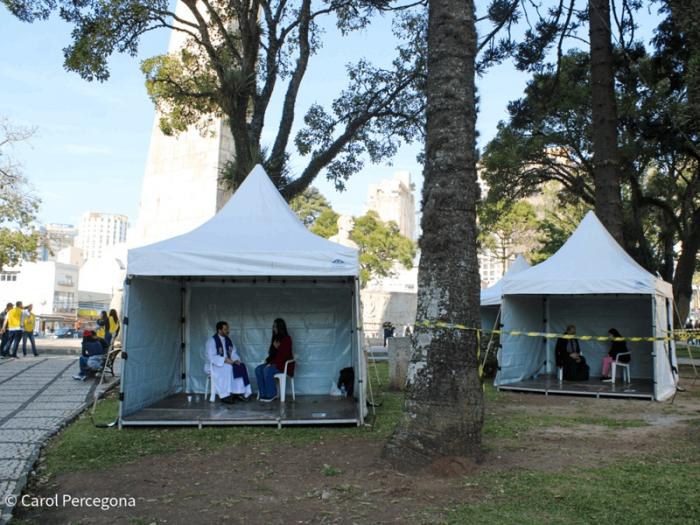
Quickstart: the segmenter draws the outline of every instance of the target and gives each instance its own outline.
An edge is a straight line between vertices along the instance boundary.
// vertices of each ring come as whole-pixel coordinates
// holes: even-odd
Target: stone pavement
[[[18,497],[26,484],[27,479],[45,441],[73,419],[91,403],[98,380],[76,381],[71,377],[78,372],[78,359],[74,356],[40,356],[0,360],[0,524],[7,522],[11,516],[13,504],[11,496]]]

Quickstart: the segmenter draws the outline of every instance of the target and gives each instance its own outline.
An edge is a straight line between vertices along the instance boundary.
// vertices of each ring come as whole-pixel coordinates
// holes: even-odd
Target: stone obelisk
[[[215,119],[204,135],[195,126],[175,136],[164,135],[159,128],[160,114],[156,111],[143,181],[137,225],[132,245],[144,245],[191,231],[213,216],[225,203],[230,195],[220,182],[221,171],[229,160],[233,159],[234,147],[229,128],[222,119]],[[177,53],[187,42],[185,33],[173,30],[168,47],[168,53]],[[178,17],[192,20],[192,15],[182,2],[178,1],[176,11]]]

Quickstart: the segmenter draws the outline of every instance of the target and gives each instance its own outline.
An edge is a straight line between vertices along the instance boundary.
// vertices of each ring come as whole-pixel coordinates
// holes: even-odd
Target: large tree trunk
[[[476,39],[473,0],[429,0],[426,154],[424,173],[421,257],[419,266],[417,323],[428,321],[463,323],[471,327],[479,327],[479,278],[477,254],[476,203],[478,195],[475,159],[475,124],[476,116],[474,74]],[[480,453],[481,429],[483,422],[483,393],[477,365],[477,337],[474,331],[418,327],[413,337],[414,347],[408,374],[405,409],[406,415],[385,447],[385,456],[398,468],[409,470],[427,465],[438,457],[459,456],[478,457]]]
[[[609,0],[589,0],[589,22],[591,69],[592,134],[593,142],[593,166],[595,186],[595,210],[598,217],[615,239],[623,246],[623,218],[620,191],[620,179],[617,143],[617,112],[614,85],[613,58],[611,40]]]
[[[683,326],[689,314],[690,306],[692,295],[692,282],[693,276],[698,264],[697,257],[700,250],[700,210],[695,213],[692,229],[687,236],[681,243],[681,249],[676,266],[673,282],[673,290],[677,311],[677,317],[675,320],[679,328]]]

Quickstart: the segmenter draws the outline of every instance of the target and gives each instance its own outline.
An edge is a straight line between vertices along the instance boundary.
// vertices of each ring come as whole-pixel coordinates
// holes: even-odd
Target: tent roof
[[[571,236],[561,248],[547,260],[529,269],[503,279],[503,295],[530,294],[560,294],[565,295],[588,294],[653,294],[658,293],[666,297],[672,297],[671,285],[649,273],[630,257],[614,239],[591,210],[584,218]]]
[[[522,255],[518,255],[501,279],[491,286],[481,291],[481,306],[497,306],[501,304],[503,282],[507,277],[512,276],[531,267],[530,265]]]
[[[263,169],[259,164],[251,172],[228,202],[215,216],[191,232],[128,251],[127,275],[140,276],[357,276],[359,272],[358,254],[356,250],[327,240],[310,232],[297,217],[284,200]]]

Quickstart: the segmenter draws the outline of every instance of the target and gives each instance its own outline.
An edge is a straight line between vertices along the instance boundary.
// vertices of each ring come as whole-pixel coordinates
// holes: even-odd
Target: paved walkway
[[[73,356],[41,356],[0,360],[0,524],[9,520],[14,505],[5,504],[8,496],[19,496],[27,481],[27,477],[33,466],[45,441],[75,417],[91,403],[97,380],[75,381],[71,377],[78,372],[77,358]]]

